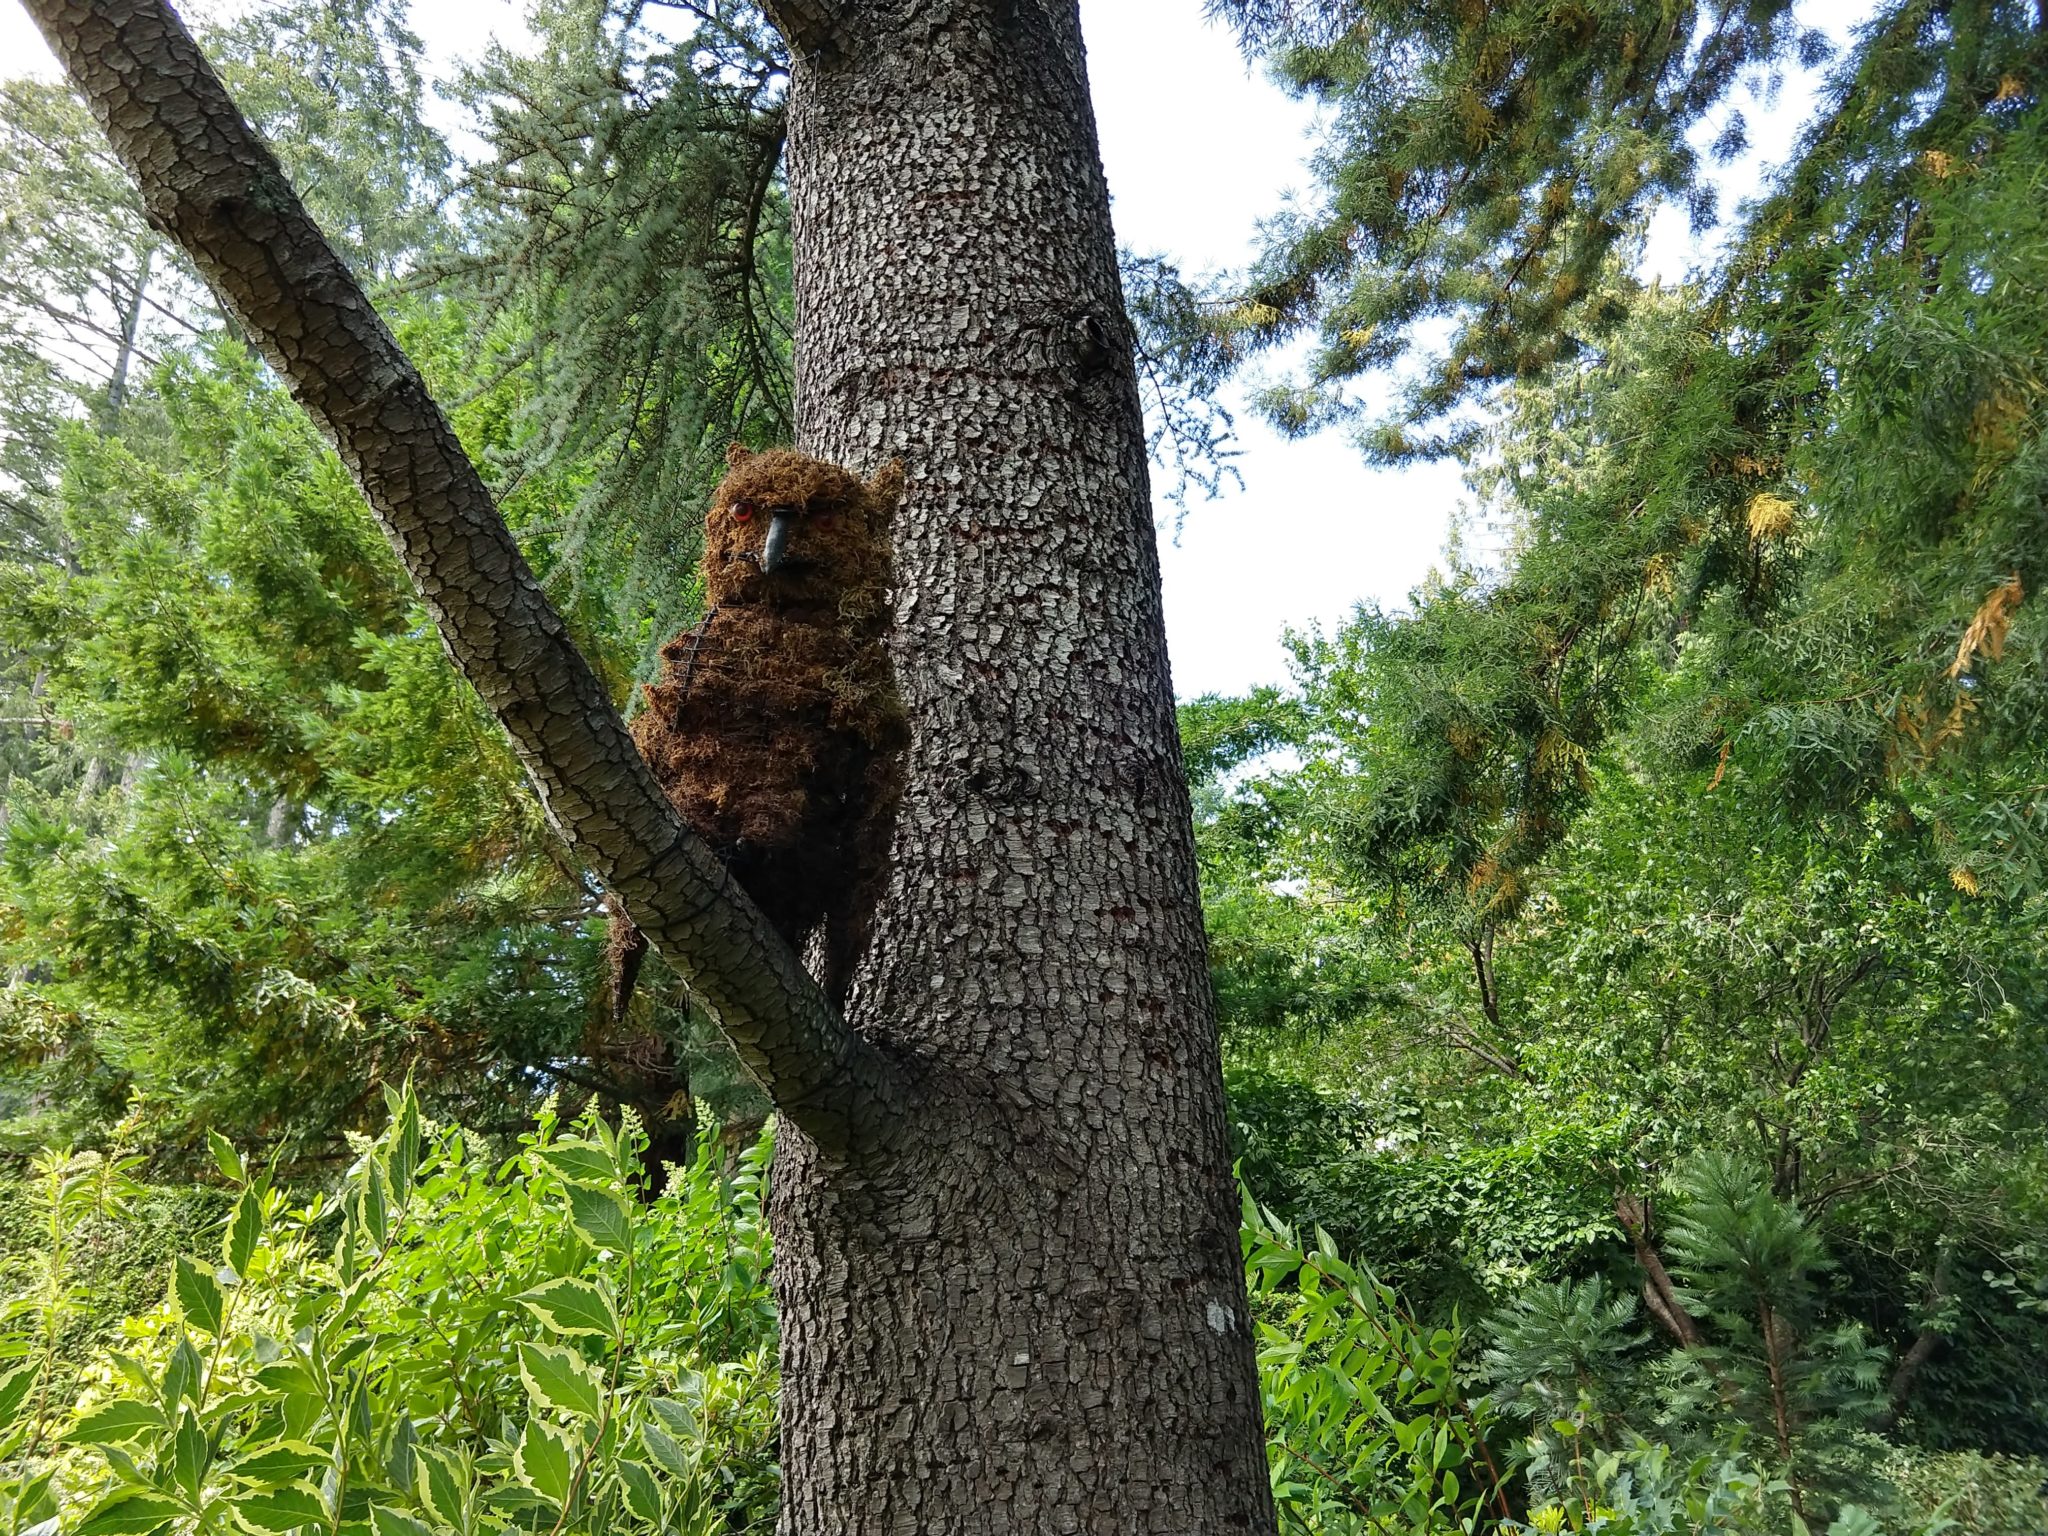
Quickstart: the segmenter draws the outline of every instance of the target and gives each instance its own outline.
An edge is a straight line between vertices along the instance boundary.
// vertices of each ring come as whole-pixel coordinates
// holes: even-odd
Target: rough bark
[[[1703,1334],[1681,1298],[1650,1236],[1651,1211],[1648,1200],[1623,1192],[1616,1195],[1615,1208],[1617,1219],[1629,1238],[1643,1276],[1641,1291],[1647,1309],[1681,1347],[1694,1348],[1703,1343]]]
[[[439,408],[352,276],[307,215],[269,150],[259,142],[177,18],[161,0],[30,0],[28,7],[137,183],[149,221],[184,248],[223,304],[337,448],[411,575],[453,661],[503,722],[556,829],[684,979],[783,1112],[825,1146],[842,1149],[889,1122],[898,1090],[894,1067],[847,1029],[783,942],[736,890],[656,785],[603,687],[572,643]]]
[[[1166,661],[1142,428],[1074,0],[877,0],[860,5],[777,7],[811,42],[794,64],[789,162],[797,274],[799,446],[862,470],[900,455],[910,484],[896,527],[898,681],[915,728],[888,887],[847,1006],[856,1028],[915,1064],[913,1135],[862,1161],[830,1163],[798,1137],[780,1143],[773,1206],[783,1331],[786,1536],[871,1532],[1222,1532],[1272,1529],[1187,801]]]
[[[863,469],[902,455],[911,491],[896,525],[900,683],[915,729],[888,890],[842,1026],[751,907],[719,892],[718,866],[679,823],[531,577],[439,411],[159,0],[28,0],[140,184],[153,220],[181,243],[341,451],[414,576],[455,661],[503,719],[562,834],[694,985],[794,1126],[780,1140],[772,1206],[783,1317],[785,1532],[1264,1532],[1273,1529],[1185,787],[1178,756],[1140,419],[1074,0],[791,0],[777,7],[796,39],[790,159],[798,262],[802,447]]]

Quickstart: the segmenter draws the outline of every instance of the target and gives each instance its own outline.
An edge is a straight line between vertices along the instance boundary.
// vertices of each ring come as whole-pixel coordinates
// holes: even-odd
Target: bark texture
[[[407,565],[456,663],[504,721],[560,831],[703,998],[787,1117],[772,1200],[784,1334],[786,1533],[1263,1532],[1273,1529],[1186,796],[1178,756],[1139,410],[1073,0],[787,0],[775,7],[796,43],[790,156],[798,263],[802,447],[841,464],[906,460],[910,493],[897,521],[897,675],[914,731],[889,880],[844,1024],[670,806],[525,565],[438,409],[161,0],[27,0],[141,188],[152,219],[184,247],[343,455]]]
[[[786,1536],[895,1532],[1237,1532],[1272,1528],[1190,825],[1168,674],[1140,414],[1074,0],[876,0],[778,8],[799,42],[790,109],[801,448],[856,467],[902,458],[910,487],[895,524],[897,677],[914,729],[888,887],[847,1006],[855,1027],[909,1064],[907,1135],[856,1160],[831,1160],[797,1136],[781,1141],[773,1207],[783,1328]]]
[[[567,635],[440,410],[349,272],[311,221],[268,149],[257,139],[177,18],[161,0],[31,0],[28,7],[137,183],[148,218],[185,249],[221,300],[337,448],[415,582],[453,661],[504,723],[557,831],[690,985],[783,1112],[826,1146],[844,1147],[890,1119],[898,1088],[894,1067],[847,1029],[798,962],[662,794],[603,687]]]
[[[1703,1342],[1703,1333],[1683,1302],[1651,1236],[1652,1211],[1649,1200],[1624,1191],[1616,1194],[1615,1207],[1616,1218],[1630,1240],[1636,1258],[1643,1273],[1641,1292],[1646,1308],[1682,1348],[1695,1348]]]

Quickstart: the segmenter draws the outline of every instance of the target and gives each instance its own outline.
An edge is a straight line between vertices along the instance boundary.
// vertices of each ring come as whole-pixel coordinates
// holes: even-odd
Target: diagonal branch
[[[616,894],[633,920],[684,979],[784,1115],[826,1148],[839,1150],[887,1125],[900,1102],[901,1081],[893,1064],[845,1025],[799,963],[661,792],[602,685],[575,647],[422,379],[300,203],[271,152],[257,138],[177,17],[162,0],[27,0],[27,6],[136,181],[151,222],[179,244],[339,452],[413,579],[453,662],[503,722],[552,822],[576,857]]]

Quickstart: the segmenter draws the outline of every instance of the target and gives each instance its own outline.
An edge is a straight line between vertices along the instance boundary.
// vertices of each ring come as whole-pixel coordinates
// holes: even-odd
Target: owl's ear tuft
[[[906,478],[905,467],[901,459],[897,457],[882,466],[867,483],[865,489],[871,504],[875,526],[884,526],[891,520],[905,493]]]
[[[742,442],[732,442],[726,452],[726,462],[729,469],[736,469],[753,457],[753,451]]]

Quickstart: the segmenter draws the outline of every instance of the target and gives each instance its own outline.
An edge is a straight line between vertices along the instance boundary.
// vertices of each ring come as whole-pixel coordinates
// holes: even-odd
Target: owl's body
[[[884,867],[898,794],[898,758],[908,735],[886,648],[890,570],[888,525],[902,490],[901,466],[891,465],[868,484],[836,466],[783,449],[755,454],[736,447],[708,515],[703,563],[707,616],[664,646],[661,677],[650,687],[633,731],[657,778],[687,822],[711,845],[774,927],[795,945],[822,928],[826,986],[843,987]]]

